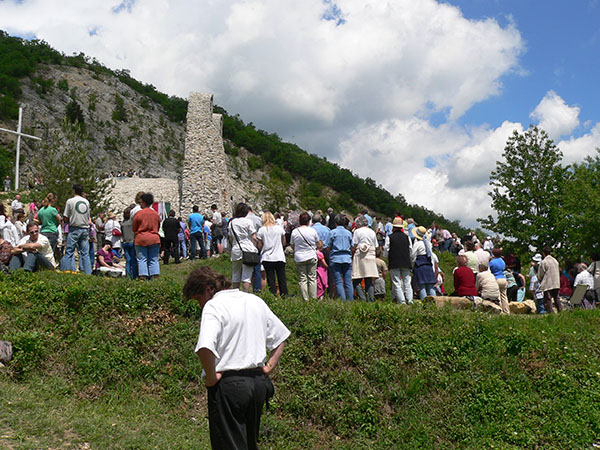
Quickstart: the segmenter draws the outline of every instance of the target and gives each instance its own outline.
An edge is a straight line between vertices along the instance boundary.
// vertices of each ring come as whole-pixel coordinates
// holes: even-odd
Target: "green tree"
[[[533,125],[521,135],[515,130],[507,141],[503,155],[503,161],[497,161],[495,170],[491,172],[490,178],[492,206],[497,214],[497,218],[490,216],[479,220],[485,228],[501,234],[510,240],[514,240],[514,246],[523,253],[528,252],[530,244],[539,250],[546,245],[563,248],[565,231],[562,219],[561,203],[564,189],[565,170],[561,165],[562,153],[544,131]]]
[[[66,106],[65,117],[68,122],[75,125],[80,127],[85,131],[85,125],[83,111],[76,100],[72,99]]]
[[[53,191],[58,197],[60,206],[64,206],[65,201],[72,196],[72,185],[76,183],[81,184],[90,203],[92,214],[107,210],[110,197],[110,192],[113,186],[109,179],[104,179],[100,170],[98,161],[91,158],[91,148],[85,139],[85,135],[79,127],[65,120],[62,125],[63,133],[55,132],[46,140],[41,142],[34,165],[34,170],[44,183],[43,195]]]
[[[128,118],[127,117],[127,113],[124,104],[124,100],[119,94],[115,94],[115,108],[113,111],[112,117],[113,121],[117,122],[118,121],[127,122]]]
[[[594,157],[587,156],[582,163],[573,164],[567,171],[567,177],[564,195],[563,215],[565,219],[568,245],[566,249],[569,255],[575,258],[589,256],[593,252],[597,252],[600,248],[600,237],[597,230],[598,222],[598,211],[600,211],[600,147]]]

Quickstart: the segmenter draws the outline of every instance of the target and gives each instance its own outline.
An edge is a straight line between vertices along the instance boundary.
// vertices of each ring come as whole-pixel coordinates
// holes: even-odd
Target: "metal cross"
[[[22,107],[20,107],[19,112],[18,127],[16,132],[8,129],[0,128],[0,131],[6,132],[12,134],[17,135],[16,153],[15,174],[15,190],[19,190],[19,175],[20,153],[20,149],[21,137],[30,138],[36,140],[41,140],[41,138],[27,134],[21,133],[22,121]]]

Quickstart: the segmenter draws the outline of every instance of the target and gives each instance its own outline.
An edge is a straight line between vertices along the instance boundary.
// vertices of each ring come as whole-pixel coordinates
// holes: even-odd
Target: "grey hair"
[[[319,213],[315,213],[312,218],[313,223],[320,223],[322,222],[322,218],[320,214]]]
[[[360,215],[356,218],[355,222],[357,227],[363,227],[368,225],[368,220],[364,215]]]

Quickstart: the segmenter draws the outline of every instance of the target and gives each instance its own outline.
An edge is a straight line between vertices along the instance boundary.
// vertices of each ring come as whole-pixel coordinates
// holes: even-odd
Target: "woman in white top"
[[[321,248],[322,244],[315,229],[308,226],[310,220],[310,216],[307,212],[303,212],[299,217],[300,226],[294,229],[291,234],[290,241],[292,247],[294,251],[294,257],[299,275],[299,285],[302,297],[306,300],[317,297],[317,249]]]
[[[122,233],[120,223],[116,219],[116,215],[112,212],[108,214],[108,219],[105,225],[104,224],[105,240],[111,241],[112,249],[116,252],[118,257],[121,258],[121,243]]]
[[[376,261],[376,249],[378,245],[376,234],[372,229],[368,227],[368,219],[363,215],[359,215],[355,222],[357,227],[353,233],[352,246],[353,257],[352,266],[352,282],[359,298],[370,302],[374,301],[374,290],[373,279],[378,277],[378,273]],[[361,285],[363,278],[365,283],[366,297]]]
[[[262,216],[262,222],[263,226],[258,230],[257,237],[257,246],[261,253],[261,261],[266,273],[267,282],[271,293],[277,295],[277,286],[275,280],[276,275],[279,286],[279,291],[281,296],[287,296],[288,293],[285,270],[286,260],[283,248],[285,241],[285,231],[281,226],[277,225],[273,214],[267,211]]]
[[[255,245],[256,239],[255,227],[251,220],[246,217],[248,215],[249,209],[245,203],[238,203],[235,208],[234,217],[228,224],[228,238],[231,250],[232,272],[232,285],[234,289],[239,288],[241,283],[243,291],[249,292],[254,267],[242,263],[242,251],[247,252],[258,253],[258,249]]]

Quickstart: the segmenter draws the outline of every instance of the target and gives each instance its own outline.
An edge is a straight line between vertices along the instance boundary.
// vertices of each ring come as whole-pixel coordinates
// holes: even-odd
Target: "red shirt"
[[[469,267],[465,266],[459,266],[454,272],[454,287],[456,292],[458,296],[477,296],[478,294],[475,284],[475,275]]]
[[[133,221],[133,231],[135,234],[134,245],[139,246],[150,246],[156,244],[160,244],[160,237],[158,233],[160,225],[160,216],[153,208],[144,208],[135,214]]]

